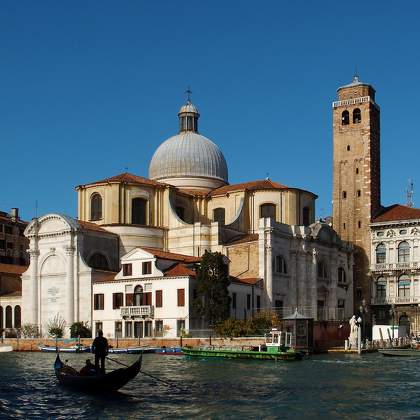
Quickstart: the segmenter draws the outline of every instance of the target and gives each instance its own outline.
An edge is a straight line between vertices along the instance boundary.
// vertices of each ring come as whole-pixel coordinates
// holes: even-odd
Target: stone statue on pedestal
[[[351,319],[349,321],[350,326],[350,330],[349,343],[351,348],[355,348],[357,347],[358,333],[358,329],[359,327],[355,315],[353,315]]]

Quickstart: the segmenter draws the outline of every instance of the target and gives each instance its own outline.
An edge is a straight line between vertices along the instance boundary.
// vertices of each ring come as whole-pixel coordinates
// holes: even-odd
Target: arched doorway
[[[410,333],[410,320],[406,313],[404,312],[399,318],[399,326],[402,326],[406,328],[406,334],[409,335]]]

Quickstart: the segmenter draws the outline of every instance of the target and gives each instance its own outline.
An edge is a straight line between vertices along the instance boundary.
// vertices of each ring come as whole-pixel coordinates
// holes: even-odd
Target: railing
[[[144,305],[140,306],[130,306],[122,307],[120,308],[122,317],[153,317],[153,306],[149,305]]]
[[[355,104],[366,103],[371,102],[374,104],[373,100],[372,102],[370,97],[371,96],[363,96],[365,97],[361,97],[350,99],[338,101],[334,101],[332,105],[333,108],[336,108],[342,106],[354,105]]]
[[[375,297],[371,299],[371,304],[375,305],[394,304],[416,304],[420,303],[420,296],[399,297],[398,296],[394,297]]]
[[[408,262],[386,263],[380,263],[372,264],[371,269],[371,271],[386,271],[395,270],[416,269],[420,269],[420,263],[416,261],[417,262]]]

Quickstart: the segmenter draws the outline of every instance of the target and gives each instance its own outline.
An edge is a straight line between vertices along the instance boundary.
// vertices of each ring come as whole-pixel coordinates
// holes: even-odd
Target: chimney
[[[19,220],[19,209],[17,208],[12,208],[10,214],[12,221],[17,222],[15,221]]]

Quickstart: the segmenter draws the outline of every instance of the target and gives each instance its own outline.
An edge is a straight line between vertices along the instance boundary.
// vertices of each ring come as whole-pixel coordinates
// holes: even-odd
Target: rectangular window
[[[261,307],[261,296],[257,295],[256,300],[257,311],[259,311]]]
[[[346,191],[343,191],[342,194],[342,198],[345,199],[346,199],[347,195]]]
[[[283,301],[279,300],[275,300],[275,310],[278,315],[279,318],[282,318],[283,316]]]
[[[14,244],[11,242],[7,242],[7,249],[13,249],[14,245],[13,247]]]
[[[185,289],[177,289],[177,306],[180,307],[185,306]]]
[[[343,230],[347,229],[346,228],[346,224],[344,222],[343,224]]]
[[[96,322],[95,325],[95,337],[98,336],[98,332],[99,330],[103,330],[103,326],[102,322]]]
[[[161,336],[163,333],[163,321],[161,320],[156,320],[155,323],[155,331],[156,335]]]
[[[163,295],[162,290],[156,290],[155,295],[155,303],[156,307],[162,307],[163,305]]]
[[[119,309],[123,304],[124,294],[122,293],[113,293],[113,309]]]
[[[361,221],[358,221],[358,228],[361,228]]]
[[[177,320],[177,336],[179,337],[185,333],[185,320]]]
[[[131,276],[132,274],[132,265],[131,263],[129,264],[123,264],[123,276]]]
[[[12,235],[13,233],[13,227],[11,226],[5,225],[5,233],[8,234]]]
[[[125,324],[125,337],[130,338],[132,337],[133,325],[131,321],[126,321]]]
[[[250,310],[251,308],[251,295],[249,294],[247,294],[247,310]]]
[[[3,249],[4,250],[6,246],[6,241],[4,240],[0,240],[0,249]]]
[[[359,174],[359,170],[360,169],[356,168],[356,174]]]
[[[232,293],[232,309],[236,309],[236,305],[237,295],[236,293]]]
[[[144,326],[144,336],[147,337],[151,337],[152,335],[152,321],[145,321]]]
[[[94,294],[94,310],[103,310],[104,308],[104,294]]]
[[[149,261],[142,263],[142,274],[145,275],[150,274],[152,273],[152,269],[151,262]]]
[[[0,224],[0,233],[3,233],[4,227],[4,225],[2,224]]]
[[[122,336],[122,322],[120,321],[116,321],[115,324],[115,337],[117,338],[121,338]]]
[[[357,196],[360,197],[361,195],[361,190],[357,190]]]
[[[343,299],[338,299],[338,303],[337,304],[338,308],[344,308],[345,306],[345,300]]]

